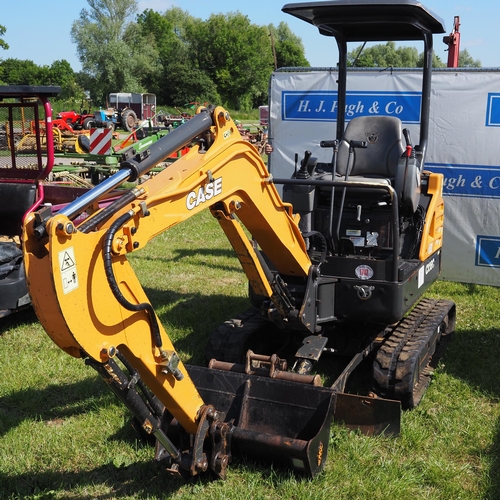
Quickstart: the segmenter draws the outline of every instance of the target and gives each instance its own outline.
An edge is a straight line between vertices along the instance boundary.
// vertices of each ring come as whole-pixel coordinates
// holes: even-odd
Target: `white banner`
[[[426,169],[442,173],[445,177],[445,227],[442,278],[456,281],[500,286],[500,70],[481,70],[447,69],[433,71],[431,105]],[[337,72],[323,69],[273,73],[270,84],[269,113],[269,141],[273,147],[268,166],[275,177],[290,177],[294,170],[296,153],[300,161],[307,149],[322,162],[332,162],[332,149],[320,149],[320,141],[334,139],[336,135],[337,91]],[[347,88],[346,121],[358,116],[379,114],[399,117],[410,132],[414,143],[418,144],[422,73],[418,70],[352,71],[348,73]]]

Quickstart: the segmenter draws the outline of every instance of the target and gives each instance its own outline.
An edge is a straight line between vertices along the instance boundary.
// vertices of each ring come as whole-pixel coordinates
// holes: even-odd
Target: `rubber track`
[[[455,319],[455,304],[451,301],[445,300],[423,299],[393,330],[378,351],[374,363],[374,390],[383,397],[400,400],[404,408],[412,408],[419,403],[430,381],[430,375],[443,351],[443,347],[454,329]],[[445,327],[437,331],[441,324]]]
[[[207,364],[213,358],[222,361],[236,363],[244,363],[249,341],[252,336],[263,328],[269,325],[269,321],[261,317],[257,308],[252,307],[236,317],[231,319],[220,325],[214,330],[209,338],[206,349],[205,356]]]

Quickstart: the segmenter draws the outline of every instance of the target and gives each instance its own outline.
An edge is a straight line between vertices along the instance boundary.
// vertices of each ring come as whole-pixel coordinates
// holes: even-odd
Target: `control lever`
[[[404,130],[403,128],[403,133],[406,143],[407,146],[412,146],[411,138],[410,133],[410,132],[406,127]]]
[[[310,174],[307,167],[308,167],[308,162],[312,155],[312,151],[306,150],[304,154],[304,158],[302,159],[300,168],[297,174],[297,178],[302,179],[308,179],[310,178]]]
[[[326,140],[320,141],[320,148],[333,148],[332,165],[332,181],[335,181],[336,176],[337,164],[337,158],[339,145],[339,141],[336,139],[332,140]],[[335,197],[335,187],[331,186],[331,192],[329,226],[329,232],[328,234],[331,247],[333,252],[335,252],[335,247],[339,239],[335,240],[333,232],[334,207]]]
[[[406,145],[406,156],[409,158],[415,158],[415,154],[411,139],[410,132],[406,127],[404,130],[403,128],[403,134],[405,139]]]

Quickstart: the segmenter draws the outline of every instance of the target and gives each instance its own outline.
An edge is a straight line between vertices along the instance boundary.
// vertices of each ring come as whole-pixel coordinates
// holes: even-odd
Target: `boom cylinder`
[[[120,170],[129,170],[131,173],[129,180],[133,182],[138,178],[146,173],[159,163],[163,161],[211,127],[213,123],[212,114],[208,109],[204,109],[185,123],[151,145],[148,149],[148,155],[143,159],[129,159],[121,163]]]
[[[204,109],[180,127],[174,130],[151,145],[147,151],[147,155],[138,155],[121,163],[120,171],[115,174],[97,186],[62,209],[59,213],[72,219],[88,207],[124,182],[128,181],[133,182],[187,144],[191,142],[198,136],[210,128],[213,124],[212,115],[208,109]]]

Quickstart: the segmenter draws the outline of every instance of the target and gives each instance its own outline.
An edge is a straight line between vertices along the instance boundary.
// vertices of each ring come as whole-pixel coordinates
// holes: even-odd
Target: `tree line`
[[[194,101],[216,103],[235,110],[248,110],[267,103],[269,78],[274,69],[280,67],[309,67],[301,39],[292,32],[287,24],[261,26],[254,24],[243,13],[213,14],[206,20],[199,19],[178,7],[173,7],[161,13],[148,9],[139,14],[136,0],[87,0],[88,6],[72,24],[71,35],[82,67],[81,71],[75,72],[66,60],[57,60],[49,66],[38,66],[33,61],[8,58],[0,61],[0,84],[59,85],[62,89],[60,99],[75,106],[85,97],[84,90],[89,91],[93,106],[105,105],[107,96],[110,92],[152,92],[162,105],[182,107]],[[360,45],[348,54],[349,65],[359,67],[422,67],[422,56],[415,47],[397,47],[393,41],[366,48]],[[470,67],[482,66],[480,61],[473,60],[467,51],[463,50],[460,55],[459,66]],[[0,25],[0,49],[8,50],[8,46],[2,38],[7,28]],[[434,54],[434,67],[444,67],[444,63]]]
[[[417,48],[412,46],[401,46],[397,47],[394,41],[389,41],[384,44],[379,44],[369,47],[361,45],[349,52],[347,57],[349,66],[354,67],[407,68],[423,67],[424,61],[424,53],[419,53]],[[462,49],[459,54],[459,67],[470,68],[482,66],[480,60],[475,60],[466,49]],[[434,68],[443,68],[447,66],[434,51],[432,64]]]
[[[6,59],[0,61],[0,82],[36,85],[56,84],[63,88],[61,99],[81,99],[84,89],[88,90],[93,103],[104,104],[110,92],[150,92],[156,94],[157,101],[165,105],[182,106],[193,101],[218,103],[233,109],[251,109],[267,102],[269,76],[275,67],[290,66],[309,66],[301,39],[292,33],[287,24],[260,26],[252,23],[248,17],[239,12],[212,15],[206,20],[199,19],[178,7],[173,7],[161,13],[148,9],[139,14],[136,0],[88,0],[88,6],[72,24],[70,33],[83,69],[75,73],[66,60],[55,61],[51,66],[38,66],[30,60]]]

